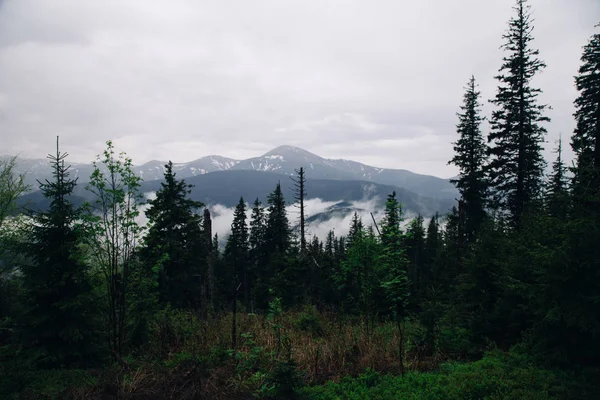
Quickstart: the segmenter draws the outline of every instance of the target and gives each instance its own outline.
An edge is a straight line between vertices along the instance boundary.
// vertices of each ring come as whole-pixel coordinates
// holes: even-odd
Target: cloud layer
[[[112,139],[139,164],[152,159],[187,161],[212,153],[238,158],[253,157],[280,144],[294,144],[329,158],[348,158],[383,167],[401,168],[448,177],[456,172],[445,164],[451,156],[454,128],[464,86],[472,73],[478,78],[484,99],[493,97],[496,84],[493,79],[501,60],[502,35],[512,12],[513,0],[484,1],[476,0],[403,2],[390,0],[375,2],[352,0],[310,1],[257,0],[253,2],[128,0],[81,1],[77,0],[0,0],[0,129],[2,152],[40,158],[52,148],[56,134],[75,161],[87,162],[103,149],[105,140]],[[598,0],[531,0],[536,20],[535,43],[548,67],[534,83],[544,89],[543,101],[550,104],[549,149],[560,133],[568,137],[572,131],[573,76],[577,73],[581,48],[594,30],[600,11]]]

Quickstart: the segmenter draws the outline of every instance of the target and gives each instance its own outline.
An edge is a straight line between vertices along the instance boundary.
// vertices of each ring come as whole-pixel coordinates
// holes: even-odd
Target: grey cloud
[[[300,146],[330,158],[351,158],[378,166],[410,169],[419,172],[451,177],[455,171],[445,163],[451,156],[457,112],[467,78],[475,73],[485,100],[493,97],[496,84],[493,79],[503,55],[499,49],[514,0],[489,1],[473,0],[420,2],[336,0],[326,2],[259,0],[253,2],[128,0],[83,1],[77,0],[8,0],[0,3],[0,133],[3,153],[20,153],[26,157],[42,157],[52,148],[55,136],[60,133],[64,148],[72,154],[73,161],[89,161],[102,150],[104,141],[111,138],[138,163],[154,159],[185,161],[213,153],[238,158],[252,157],[283,143]],[[560,133],[569,137],[573,128],[573,77],[577,72],[581,48],[594,30],[600,6],[596,0],[532,0],[536,20],[535,43],[549,67],[534,82],[544,90],[542,100],[552,105],[548,149]]]

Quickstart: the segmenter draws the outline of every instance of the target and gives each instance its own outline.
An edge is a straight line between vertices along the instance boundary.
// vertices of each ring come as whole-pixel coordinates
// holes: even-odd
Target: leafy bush
[[[571,377],[566,374],[537,368],[524,356],[494,352],[487,354],[482,360],[472,363],[444,363],[440,370],[434,373],[411,372],[404,377],[378,374],[371,370],[356,378],[345,378],[336,384],[332,382],[322,386],[301,389],[301,393],[306,399],[323,400],[344,398],[350,400],[357,399],[412,399],[443,400],[485,399],[490,400],[511,399],[528,400],[585,398],[585,393],[578,392]]]

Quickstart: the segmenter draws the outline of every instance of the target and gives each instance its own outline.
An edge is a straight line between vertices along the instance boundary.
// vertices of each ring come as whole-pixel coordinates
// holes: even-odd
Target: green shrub
[[[302,312],[299,313],[295,322],[295,327],[301,331],[310,333],[315,336],[321,337],[324,332],[319,313],[315,306],[308,305],[303,308]]]
[[[462,358],[471,353],[473,347],[470,341],[470,332],[466,329],[458,327],[444,327],[439,330],[437,341],[437,351],[452,358]]]
[[[428,373],[410,372],[404,377],[386,375],[380,376],[372,370],[356,378],[344,378],[338,383],[331,382],[322,386],[305,388],[300,391],[304,398],[316,400],[341,399],[367,399],[378,400],[393,399],[462,400],[475,399],[498,400],[502,399],[529,400],[584,398],[575,386],[573,378],[564,373],[544,370],[537,367],[525,356],[492,352],[479,361],[471,363],[444,363],[438,372]]]

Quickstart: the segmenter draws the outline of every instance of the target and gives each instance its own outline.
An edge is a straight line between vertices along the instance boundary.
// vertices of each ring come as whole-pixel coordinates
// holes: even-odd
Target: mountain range
[[[277,183],[281,182],[284,195],[288,202],[293,199],[291,176],[295,175],[298,168],[305,167],[307,180],[307,198],[318,198],[324,201],[336,203],[323,214],[312,218],[325,219],[329,215],[338,215],[353,212],[348,202],[375,201],[376,207],[383,207],[387,195],[394,191],[408,213],[430,216],[436,212],[445,213],[454,203],[458,191],[448,180],[432,176],[417,174],[406,170],[377,168],[354,161],[326,159],[302,149],[290,146],[280,146],[258,157],[237,160],[215,155],[207,156],[190,162],[172,164],[178,178],[183,178],[193,186],[191,197],[208,205],[219,204],[229,207],[234,206],[242,195],[248,203],[258,198],[264,203],[268,194],[272,191]],[[36,188],[38,180],[51,179],[51,170],[46,159],[19,159],[17,173],[25,173],[26,182]],[[151,161],[134,168],[135,173],[144,179],[141,190],[145,193],[157,191],[162,181],[165,161]],[[72,198],[76,204],[92,200],[91,194],[85,190],[85,183],[93,170],[92,164],[71,164],[71,176],[80,179]],[[38,190],[20,197],[19,204],[45,208],[49,204]]]
[[[174,170],[179,178],[187,178],[218,171],[227,171],[248,170],[277,173],[287,175],[294,175],[297,168],[304,167],[308,178],[315,179],[348,180],[365,181],[394,186],[407,189],[421,195],[437,198],[447,198],[454,199],[457,195],[457,190],[449,180],[427,175],[417,174],[407,170],[399,169],[387,169],[370,166],[354,161],[342,159],[327,159],[297,147],[289,146],[280,146],[260,156],[243,160],[238,160],[216,155],[206,156],[187,163],[174,163]],[[15,172],[26,174],[26,183],[30,184],[33,188],[37,188],[37,180],[49,179],[52,175],[46,159],[20,159]],[[134,172],[147,181],[162,179],[166,162],[153,160],[138,166],[134,166]],[[80,182],[86,182],[93,169],[91,164],[75,163],[71,165],[72,176],[78,177]]]

